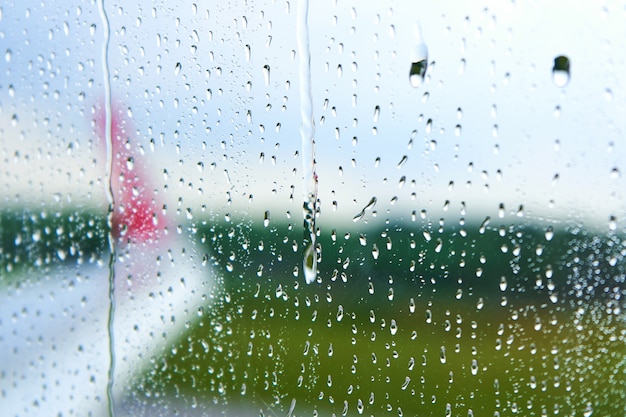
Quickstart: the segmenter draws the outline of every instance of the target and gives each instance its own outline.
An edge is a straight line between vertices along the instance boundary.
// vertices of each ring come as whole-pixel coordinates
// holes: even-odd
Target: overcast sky
[[[583,215],[605,225],[612,214],[623,223],[626,160],[624,82],[626,25],[624,7],[611,2],[531,2],[468,4],[453,2],[354,2],[325,0],[311,3],[309,14],[312,95],[321,219],[330,223],[349,222],[374,197],[379,218],[409,219],[413,210],[441,216],[447,200],[449,213],[458,218],[464,201],[468,217],[496,216],[501,202],[510,214],[523,204],[527,217],[559,219]],[[242,210],[255,214],[270,209],[282,219],[287,210],[299,217],[303,191],[300,127],[296,2],[241,2],[222,3],[209,11],[186,4],[107,6],[110,24],[109,65],[114,99],[125,107],[135,131],[138,159],[143,146],[159,194],[197,209],[203,204],[217,213]],[[37,204],[57,198],[71,205],[91,194],[88,204],[102,207],[103,158],[89,126],[89,108],[103,97],[103,23],[95,5],[87,4],[65,8],[20,5],[3,8],[0,50],[6,51],[0,83],[0,143],[3,161],[1,193],[6,204]],[[415,89],[409,81],[410,60],[422,43],[427,47],[429,64],[424,83]],[[571,61],[571,77],[565,86],[556,85],[551,75],[555,57],[563,55]]]

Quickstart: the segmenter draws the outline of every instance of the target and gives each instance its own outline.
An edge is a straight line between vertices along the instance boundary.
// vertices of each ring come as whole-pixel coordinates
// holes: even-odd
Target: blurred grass
[[[194,323],[183,340],[156,362],[152,373],[141,380],[142,391],[177,397],[210,410],[254,406],[266,415],[287,415],[292,399],[296,400],[294,415],[359,415],[495,415],[582,415],[620,415],[626,407],[626,367],[624,303],[617,294],[624,294],[624,240],[615,235],[598,236],[578,228],[555,230],[549,241],[543,226],[523,224],[493,225],[482,230],[478,224],[433,231],[428,242],[420,229],[408,224],[349,233],[329,231],[320,235],[322,254],[319,282],[306,286],[301,271],[302,258],[301,229],[287,224],[259,227],[247,219],[197,228],[197,235],[209,244],[225,279],[219,302]],[[377,259],[371,254],[374,244],[380,251]]]
[[[607,232],[599,233],[579,227],[554,227],[554,236],[546,235],[547,224],[493,222],[484,228],[479,224],[453,225],[430,230],[428,225],[400,224],[346,231],[322,230],[319,240],[322,251],[318,282],[306,286],[301,272],[303,228],[291,224],[274,222],[267,227],[248,218],[193,223],[185,230],[211,253],[223,282],[211,308],[201,309],[183,337],[172,346],[163,346],[163,352],[137,380],[130,396],[135,403],[170,404],[173,397],[178,407],[213,413],[222,410],[260,410],[263,415],[287,415],[292,399],[296,401],[293,415],[384,415],[589,415],[623,415],[626,403],[625,247],[623,236]],[[2,212],[2,270],[24,268],[36,273],[37,268],[57,262],[82,262],[102,256],[107,229],[102,218],[76,213],[47,216]],[[62,258],[57,250],[74,247]],[[22,243],[14,244],[18,234]]]

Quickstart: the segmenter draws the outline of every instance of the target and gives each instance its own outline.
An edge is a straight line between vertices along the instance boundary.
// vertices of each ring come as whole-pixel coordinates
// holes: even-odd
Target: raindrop
[[[619,168],[615,167],[611,169],[610,176],[611,179],[618,179],[622,176],[621,175]]]
[[[416,45],[411,52],[411,65],[409,75],[410,83],[412,87],[417,88],[421,86],[424,80],[428,65],[428,50],[426,45],[424,42],[419,25],[415,25],[414,29],[416,41]]]
[[[342,320],[344,316],[344,310],[342,305],[340,305],[339,304],[338,309],[336,316],[336,320],[339,322],[342,321]]]
[[[551,241],[554,236],[554,231],[551,225],[546,229],[545,234],[545,238],[547,241]]]
[[[433,123],[432,119],[428,119],[426,124],[425,131],[426,134],[430,134],[432,131],[432,123]]]
[[[317,274],[316,263],[317,265],[315,250],[314,246],[310,244],[306,249],[305,252],[304,260],[303,264],[305,280],[308,284],[312,283],[315,279]]]
[[[174,73],[175,75],[179,75],[180,72],[182,68],[182,66],[180,62],[177,62],[175,66],[175,70]]]
[[[507,282],[506,277],[502,276],[500,280],[500,282],[499,287],[502,292],[506,291],[507,287]]]
[[[374,115],[373,119],[374,123],[377,123],[379,118],[380,110],[380,106],[377,105],[375,108]]]
[[[412,62],[410,70],[410,82],[412,87],[416,88],[420,87],[423,81],[427,68],[427,57],[417,62]]]
[[[362,209],[360,213],[359,213],[353,217],[353,222],[356,222],[360,220],[365,216],[365,212],[372,209],[375,205],[377,201],[377,199],[374,195],[370,200],[366,206]]]
[[[609,221],[609,230],[614,231],[617,229],[617,218],[614,216],[610,216]]]
[[[379,256],[380,252],[376,244],[373,244],[372,251],[372,255],[375,261],[376,260],[377,260]]]
[[[568,57],[562,55],[554,58],[554,65],[552,71],[552,75],[553,81],[557,87],[564,87],[568,84],[570,77],[570,61]]]
[[[391,335],[393,336],[397,333],[398,329],[397,324],[395,320],[396,319],[392,319],[389,327]]]
[[[264,77],[265,85],[269,86],[270,80],[270,66],[268,65],[264,65],[263,68],[263,73]]]

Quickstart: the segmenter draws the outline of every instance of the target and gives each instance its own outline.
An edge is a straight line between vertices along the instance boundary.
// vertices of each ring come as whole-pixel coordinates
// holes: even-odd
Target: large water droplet
[[[409,75],[411,86],[415,88],[419,87],[422,85],[427,68],[427,59],[422,59],[422,60],[411,63],[410,71]]]
[[[317,258],[314,246],[311,242],[306,248],[304,257],[303,266],[305,280],[308,285],[315,281],[317,274]]]
[[[559,56],[554,59],[554,65],[552,71],[552,75],[553,81],[557,87],[564,87],[568,84],[570,77],[570,61],[568,57],[564,56]]]
[[[414,30],[416,41],[416,45],[411,52],[411,65],[409,75],[409,79],[412,87],[416,88],[421,86],[424,80],[428,65],[428,49],[423,39],[419,25],[415,25]]]

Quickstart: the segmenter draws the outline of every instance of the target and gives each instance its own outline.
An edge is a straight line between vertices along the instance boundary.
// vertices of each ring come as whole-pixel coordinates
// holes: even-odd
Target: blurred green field
[[[321,254],[318,282],[306,286],[302,272],[303,232],[299,224],[272,223],[267,227],[248,218],[201,222],[180,228],[194,237],[200,255],[209,257],[222,281],[211,307],[193,313],[187,332],[173,346],[163,346],[163,353],[137,378],[127,401],[130,408],[177,406],[180,416],[190,409],[211,415],[245,409],[244,414],[274,416],[294,415],[400,415],[408,416],[527,415],[623,415],[626,405],[625,241],[621,235],[572,227],[538,224],[497,222],[437,227],[425,234],[428,226],[410,223],[348,231],[322,227],[319,239]],[[2,270],[32,270],[61,261],[57,250],[68,250],[63,262],[89,262],[106,253],[101,239],[107,234],[103,219],[67,214],[45,218],[4,213],[2,217]],[[32,229],[72,231],[73,239],[58,240],[54,233],[41,233],[37,243],[28,237]],[[22,233],[21,245],[15,245],[15,235]],[[13,285],[10,278],[3,278],[3,285]]]

